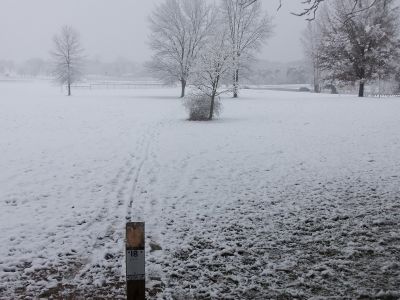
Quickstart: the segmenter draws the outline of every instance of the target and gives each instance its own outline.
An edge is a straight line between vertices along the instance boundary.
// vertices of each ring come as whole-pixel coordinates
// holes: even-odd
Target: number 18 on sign
[[[127,260],[126,264],[127,272],[127,280],[145,280],[145,254],[144,250],[128,250],[128,248],[126,254]]]

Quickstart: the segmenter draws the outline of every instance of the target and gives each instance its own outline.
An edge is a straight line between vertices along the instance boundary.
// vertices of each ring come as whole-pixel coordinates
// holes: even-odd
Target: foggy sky
[[[162,0],[0,0],[0,59],[9,59],[17,61],[21,61],[34,57],[48,59],[52,44],[52,38],[60,29],[64,25],[70,25],[80,32],[82,42],[88,57],[109,61],[122,57],[139,62],[142,62],[149,59],[151,54],[147,44],[149,32],[147,18],[155,4]],[[282,9],[277,12],[278,0],[263,0],[263,5],[274,18],[275,29],[274,34],[260,54],[259,58],[275,61],[289,61],[301,59],[303,55],[299,40],[301,32],[306,27],[306,21],[302,18],[290,15],[289,11],[299,11],[301,6],[287,1]]]

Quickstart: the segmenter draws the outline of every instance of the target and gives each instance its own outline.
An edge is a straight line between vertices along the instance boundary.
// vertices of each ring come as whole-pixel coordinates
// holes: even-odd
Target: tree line
[[[153,56],[147,67],[158,77],[164,81],[181,83],[181,97],[185,96],[188,84],[210,97],[210,106],[221,92],[231,91],[234,98],[238,97],[242,71],[247,68],[253,57],[271,34],[273,27],[271,19],[263,9],[259,0],[221,0],[215,4],[202,0],[165,0],[156,6],[149,19],[151,33],[150,38],[150,46],[153,52]],[[313,69],[314,89],[318,93],[323,85],[334,87],[338,82],[359,84],[359,96],[364,96],[365,85],[368,81],[396,76],[398,72],[399,50],[399,9],[394,0],[307,0],[302,2],[305,6],[304,10],[293,14],[307,16],[311,20],[302,38],[308,60]],[[82,73],[83,50],[80,45],[78,32],[67,26],[54,39],[54,49],[52,53],[54,64],[53,73],[56,79],[67,86],[68,94],[71,94],[71,85],[79,79]],[[285,1],[278,1],[280,7]]]

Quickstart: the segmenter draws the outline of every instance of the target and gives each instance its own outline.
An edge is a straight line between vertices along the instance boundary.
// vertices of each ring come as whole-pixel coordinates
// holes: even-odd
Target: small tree
[[[198,91],[209,99],[209,108],[208,121],[213,119],[215,112],[215,105],[217,97],[223,93],[228,91],[231,89],[222,89],[220,88],[222,80],[232,71],[232,66],[233,56],[229,42],[226,38],[226,31],[221,30],[222,26],[218,28],[214,29],[214,33],[209,43],[199,55],[199,58],[194,69],[193,85]]]
[[[83,49],[81,45],[78,32],[68,26],[64,26],[61,30],[60,34],[55,36],[53,39],[54,45],[54,49],[51,53],[54,65],[53,68],[53,74],[56,80],[62,85],[66,85],[68,96],[71,96],[71,85],[79,80],[82,74],[83,56]]]
[[[206,43],[214,18],[214,11],[213,6],[209,5],[203,0],[167,0],[156,7],[149,19],[151,27],[150,45],[154,53],[152,60],[149,65],[150,69],[160,78],[167,81],[179,81],[181,84],[181,97],[185,97],[185,90],[191,74],[192,68],[198,55],[202,48]]]

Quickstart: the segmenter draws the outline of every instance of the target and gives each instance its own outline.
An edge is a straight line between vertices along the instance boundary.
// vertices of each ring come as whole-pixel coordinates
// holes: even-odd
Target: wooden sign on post
[[[126,224],[126,267],[127,289],[127,300],[145,300],[145,226],[144,222],[133,222]]]

